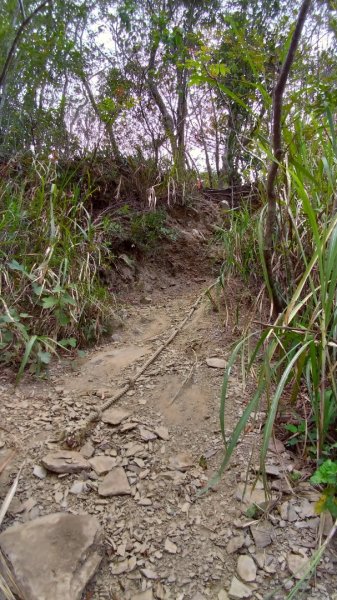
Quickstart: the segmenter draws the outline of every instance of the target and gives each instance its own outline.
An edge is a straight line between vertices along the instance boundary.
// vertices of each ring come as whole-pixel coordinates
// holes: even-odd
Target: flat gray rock
[[[272,543],[275,533],[272,524],[267,521],[263,521],[258,524],[250,527],[250,528],[255,544],[258,549],[264,548]]]
[[[282,454],[284,451],[285,453],[285,447],[282,441],[281,441],[277,439],[271,438],[268,445],[268,450],[276,454]]]
[[[125,471],[122,467],[116,467],[108,473],[100,484],[98,488],[98,495],[106,497],[110,496],[127,495],[131,494],[131,488],[128,481]]]
[[[101,455],[103,456],[96,456],[93,458],[89,459],[89,462],[92,467],[97,474],[100,475],[107,473],[107,472],[111,471],[112,468],[116,466],[116,459],[113,457],[107,456]]]
[[[304,575],[309,565],[309,561],[308,557],[290,552],[287,556],[287,562],[288,568],[292,575],[297,579],[301,579]]]
[[[84,445],[80,450],[80,452],[84,458],[88,459],[92,457],[94,453],[95,450],[93,444],[92,445],[91,441],[87,441]]]
[[[230,554],[237,552],[244,545],[245,541],[244,535],[242,534],[241,534],[232,538],[231,538],[228,544],[226,549],[229,555]]]
[[[206,358],[206,362],[209,367],[214,368],[222,369],[226,368],[228,362],[223,359],[214,357],[215,358]]]
[[[164,426],[159,426],[155,428],[154,431],[159,438],[165,441],[168,441],[170,437],[168,428]]]
[[[255,581],[257,573],[256,565],[252,557],[247,555],[241,555],[238,559],[237,568],[237,572],[239,576],[242,580],[246,582],[250,582]]]
[[[149,430],[144,427],[140,426],[139,429],[140,436],[143,441],[152,441],[156,439],[157,439],[157,434],[152,431]]]
[[[100,537],[99,524],[95,517],[88,515],[74,515],[66,513],[57,513],[42,517],[21,525],[12,526],[0,535],[0,548],[5,555],[13,571],[14,577],[26,600],[80,600],[85,587],[96,571],[101,561],[101,557],[98,552]]]
[[[192,457],[189,455],[185,453],[180,453],[176,455],[169,458],[169,468],[175,470],[181,471],[183,472],[190,468],[194,466],[194,462]]]
[[[91,467],[87,460],[78,452],[63,450],[61,451],[53,452],[45,456],[41,461],[44,467],[50,471],[57,473],[75,473],[80,472],[83,470],[89,470]]]
[[[47,471],[43,466],[39,465],[35,465],[33,471],[33,475],[38,478],[40,479],[44,479],[47,475]]]
[[[103,422],[109,424],[116,426],[118,425],[124,420],[130,416],[130,413],[122,409],[115,408],[111,408],[103,412],[102,419]]]
[[[235,577],[233,577],[231,584],[231,586],[229,592],[229,597],[236,600],[244,598],[248,598],[252,596],[253,591],[250,587],[243,583]]]
[[[248,505],[256,504],[258,506],[263,506],[267,499],[266,495],[264,490],[255,488],[251,484],[240,483],[237,487],[235,494],[236,499],[240,500],[243,504]]]

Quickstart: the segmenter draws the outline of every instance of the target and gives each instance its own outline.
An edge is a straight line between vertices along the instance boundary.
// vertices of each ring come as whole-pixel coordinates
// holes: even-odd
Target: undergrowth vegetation
[[[59,171],[52,161],[35,161],[30,169],[9,178],[3,177],[0,186],[0,362],[18,366],[19,377],[28,365],[38,374],[50,361],[52,355],[62,350],[70,350],[95,342],[111,332],[117,321],[114,296],[101,277],[101,273],[111,271],[119,260],[132,264],[132,258],[123,249],[139,249],[144,252],[154,247],[162,237],[174,237],[174,230],[166,226],[167,215],[165,210],[139,212],[127,204],[105,214],[93,216],[92,199],[96,187],[87,178],[84,183],[73,173]]]
[[[288,153],[278,184],[277,246],[274,257],[274,274],[286,308],[272,322],[259,329],[255,327],[248,331],[235,347],[230,357],[223,383],[220,414],[222,434],[227,448],[219,473],[224,471],[238,442],[250,420],[258,410],[267,410],[260,455],[261,469],[264,468],[269,442],[275,428],[278,435],[312,465],[312,470],[318,469],[311,479],[312,483],[321,487],[323,495],[317,505],[317,511],[329,510],[333,517],[337,519],[337,376],[337,223],[336,206],[337,148],[332,116],[330,110],[318,120],[312,114],[310,122],[297,122],[295,135],[287,131]],[[250,235],[250,229],[256,226],[255,220],[246,226],[245,217],[231,216],[231,225],[224,236],[226,250],[237,271],[247,278],[252,269],[258,271],[262,262],[266,289],[269,285],[263,254],[263,224],[266,212],[263,208],[260,214],[259,235]],[[232,367],[240,359],[244,366],[243,379],[251,377],[256,381],[256,389],[229,439],[225,438],[225,414],[228,382]],[[259,238],[260,252],[255,246]]]

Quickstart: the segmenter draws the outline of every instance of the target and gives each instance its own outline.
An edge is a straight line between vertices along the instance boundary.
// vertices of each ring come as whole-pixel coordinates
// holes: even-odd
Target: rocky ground
[[[88,416],[121,389],[182,321],[197,298],[212,281],[208,247],[203,249],[203,261],[196,260],[172,275],[148,268],[146,277],[122,298],[125,326],[115,333],[107,345],[96,348],[71,364],[54,364],[47,380],[35,381],[26,377],[16,388],[6,372],[1,379],[0,436],[0,500],[4,498],[19,467],[23,464],[17,490],[1,528],[0,548],[10,563],[23,598],[30,600],[171,600],[206,600],[287,598],[316,548],[327,534],[332,523],[328,517],[315,515],[314,504],[317,494],[305,479],[305,469],[299,459],[275,439],[269,450],[267,470],[271,485],[271,497],[266,498],[261,480],[257,478],[255,456],[247,473],[250,454],[257,449],[264,415],[262,411],[248,429],[219,485],[204,495],[199,494],[219,466],[224,452],[218,416],[222,376],[230,348],[252,311],[253,301],[243,285],[233,280],[219,299],[215,289],[211,300],[206,296],[178,335],[118,401],[105,412],[102,419],[86,428]],[[337,547],[333,542],[327,549],[312,580],[302,596],[297,591],[295,597],[316,600],[337,600]],[[237,369],[232,372],[225,424],[229,430],[244,408],[250,393],[249,385],[243,388]],[[259,513],[247,518],[247,509],[255,504],[263,508]],[[295,485],[291,472],[299,470],[303,475]],[[80,438],[73,434],[82,431]]]

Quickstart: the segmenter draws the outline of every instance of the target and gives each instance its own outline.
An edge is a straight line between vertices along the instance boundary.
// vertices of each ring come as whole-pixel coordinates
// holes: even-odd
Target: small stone
[[[35,465],[33,471],[33,475],[38,478],[42,480],[43,479],[47,476],[47,471],[44,467],[39,465]]]
[[[143,427],[139,427],[139,429],[140,435],[142,440],[147,442],[148,441],[152,441],[158,438],[155,432],[150,431]]]
[[[257,571],[256,565],[252,557],[245,555],[241,555],[238,560],[237,567],[237,572],[240,578],[244,581],[248,582],[255,581],[256,577]]]
[[[304,519],[316,516],[314,503],[309,502],[306,498],[301,503],[299,507],[297,508],[297,512],[300,518]]]
[[[180,453],[176,455],[169,458],[169,468],[183,472],[190,468],[194,466],[193,458],[189,455],[184,453]]]
[[[112,575],[120,575],[129,571],[129,562],[127,558],[126,560],[113,564],[110,565],[110,568]]]
[[[78,481],[74,482],[69,491],[69,493],[71,493],[75,495],[78,495],[86,492],[87,490],[87,485],[85,482],[81,481]]]
[[[260,569],[263,569],[265,564],[266,558],[266,554],[263,552],[257,552],[254,554],[254,558],[257,564]]]
[[[145,569],[140,569],[141,573],[148,579],[154,580],[158,579],[158,576],[155,571],[152,570],[147,568],[143,568]]]
[[[55,503],[59,504],[63,501],[64,495],[62,491],[61,490],[57,490],[54,495],[54,497]]]
[[[96,519],[89,515],[74,515],[66,513],[57,513],[41,517],[23,524],[10,527],[0,535],[0,546],[12,569],[14,578],[24,597],[28,599],[69,600],[80,600],[83,590],[96,571],[101,561],[101,557],[98,552],[98,544],[100,540],[100,532],[99,525]]]
[[[167,552],[171,554],[176,554],[177,552],[177,546],[168,538],[166,538],[164,547]]]
[[[152,502],[150,498],[141,498],[138,503],[141,506],[151,506],[152,504]]]
[[[102,419],[103,422],[109,424],[116,426],[118,425],[124,420],[130,416],[130,413],[122,409],[115,408],[111,408],[103,412]]]
[[[324,536],[327,537],[330,533],[331,530],[333,526],[333,519],[331,513],[327,512],[323,512],[320,516],[320,519],[323,525],[322,530]]]
[[[268,445],[268,450],[276,454],[282,454],[284,451],[285,453],[285,447],[283,443],[279,440],[277,439],[271,438]]]
[[[120,429],[121,432],[125,432],[130,431],[138,427],[138,423],[134,422],[126,422],[121,424]]]
[[[142,455],[144,454],[144,448],[142,445],[135,443],[134,443],[129,447],[128,447],[125,453],[125,457],[132,457]]]
[[[116,466],[116,462],[115,458],[108,456],[103,455],[101,456],[96,456],[93,458],[89,459],[89,462],[92,467],[97,474],[100,475],[104,474],[110,471],[111,471],[112,468]]]
[[[132,596],[131,599],[132,600],[153,600],[153,594],[152,589],[148,589],[145,591]]]
[[[228,544],[226,549],[228,554],[231,554],[236,552],[241,548],[243,547],[245,543],[245,539],[243,534],[238,535],[240,536],[236,536],[231,539]]]
[[[276,477],[281,477],[283,472],[279,466],[272,464],[266,464],[265,467],[265,473],[268,475]]]
[[[287,564],[289,570],[296,579],[301,579],[304,575],[307,569],[309,564],[308,557],[301,555],[293,553],[289,553],[287,557]]]
[[[232,580],[230,588],[229,593],[230,598],[232,598],[236,600],[238,599],[239,600],[243,598],[247,598],[251,597],[253,590],[248,586],[240,581],[234,576]]]
[[[240,483],[237,487],[235,494],[236,499],[240,500],[244,504],[248,506],[254,504],[258,506],[264,505],[267,500],[265,492],[263,489],[256,489],[251,485],[247,485],[244,483]]]
[[[251,532],[254,539],[255,544],[257,548],[263,548],[271,544],[273,540],[274,534],[274,529],[271,523],[265,521],[250,527]]]
[[[159,426],[155,428],[154,431],[158,438],[162,439],[160,440],[168,441],[170,437],[169,434],[168,428],[163,426]]]
[[[25,505],[21,502],[20,502],[18,498],[14,497],[11,502],[8,510],[9,514],[14,515],[19,514],[25,511]]]
[[[86,459],[78,452],[62,450],[57,452],[51,453],[44,457],[41,461],[44,467],[50,471],[57,473],[75,473],[90,469],[90,465]]]
[[[206,362],[209,367],[213,368],[222,369],[226,368],[227,364],[227,363],[224,359],[218,358],[206,358]]]
[[[127,495],[131,494],[131,488],[124,470],[122,467],[116,467],[109,473],[105,477],[98,487],[98,495],[105,497],[110,496]]]
[[[274,556],[270,555],[266,555],[265,559],[264,570],[267,573],[271,574],[275,574],[279,568],[279,565],[275,559]],[[282,557],[278,557],[281,558],[283,561]]]
[[[93,455],[95,450],[93,444],[89,441],[88,440],[80,450],[80,455],[81,453],[83,457],[87,459],[91,458]]]
[[[227,593],[224,589],[223,589],[219,591],[217,598],[217,600],[229,600],[229,597]]]
[[[293,505],[289,502],[288,501],[283,503],[282,503],[279,509],[281,518],[286,521],[293,522],[297,521],[297,514],[294,509]]]

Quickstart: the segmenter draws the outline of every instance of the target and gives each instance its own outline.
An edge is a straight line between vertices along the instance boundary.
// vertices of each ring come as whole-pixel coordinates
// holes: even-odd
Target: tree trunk
[[[296,25],[291,41],[290,46],[274,90],[273,101],[273,132],[272,142],[274,159],[270,166],[267,181],[267,190],[268,208],[265,231],[265,239],[264,256],[273,306],[275,314],[279,314],[283,310],[285,303],[279,293],[274,277],[272,267],[272,262],[274,250],[274,236],[276,229],[277,214],[276,212],[277,204],[276,199],[275,186],[279,165],[282,159],[282,137],[281,128],[283,97],[290,70],[294,60],[295,55],[300,39],[304,24],[310,8],[311,0],[304,0],[300,9]]]
[[[178,95],[177,116],[177,156],[175,162],[179,179],[184,176],[185,168],[185,131],[187,112],[187,106],[188,90],[187,83],[188,73],[185,67],[182,71],[179,66],[177,69],[177,91]]]
[[[111,123],[104,123],[105,128],[109,139],[115,160],[118,166],[124,165],[124,160],[119,148],[114,134],[113,127]],[[90,102],[95,113],[99,120],[102,121],[100,111],[88,82],[84,75],[82,73],[81,80],[84,87]]]
[[[173,158],[177,157],[178,149],[175,133],[175,130],[173,118],[168,111],[154,78],[155,68],[155,59],[158,48],[158,44],[153,44],[151,49],[148,70],[148,77],[147,79],[150,92],[161,114],[165,132],[170,142]]]

